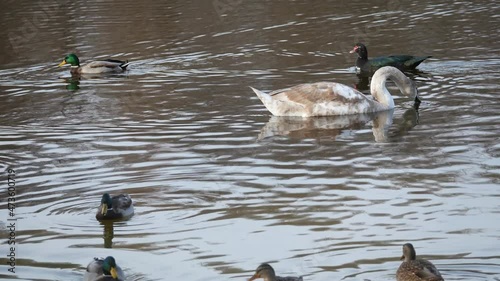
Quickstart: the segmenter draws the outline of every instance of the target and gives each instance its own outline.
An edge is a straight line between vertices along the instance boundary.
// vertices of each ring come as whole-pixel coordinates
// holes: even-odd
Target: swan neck
[[[405,76],[402,72],[397,69],[393,67],[382,67],[373,75],[370,88],[372,94],[375,99],[380,103],[390,108],[394,108],[394,101],[392,96],[386,87],[386,83],[388,79],[394,81],[397,86],[403,94],[410,95],[410,91],[413,87],[411,80]]]

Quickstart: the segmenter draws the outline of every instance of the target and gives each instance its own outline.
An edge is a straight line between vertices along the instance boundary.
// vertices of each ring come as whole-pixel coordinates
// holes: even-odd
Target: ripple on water
[[[51,19],[40,23],[38,36],[28,44],[16,46],[17,55],[0,68],[1,168],[14,167],[19,174],[18,240],[22,247],[19,280],[80,279],[91,257],[114,255],[131,280],[161,280],[165,278],[187,280],[248,279],[259,262],[270,262],[281,275],[303,275],[308,280],[394,280],[402,245],[411,240],[420,255],[433,261],[447,280],[491,280],[500,274],[498,247],[498,203],[498,114],[497,89],[499,59],[492,58],[496,32],[494,1],[448,2],[391,3],[374,6],[361,1],[330,3],[295,1],[284,10],[282,4],[237,4],[220,16],[212,4],[165,3],[140,4],[126,0],[117,8],[106,2],[54,7]],[[397,107],[388,130],[378,130],[377,122],[389,115],[347,121],[342,118],[317,118],[312,121],[273,119],[247,86],[266,90],[283,88],[300,83],[324,80],[369,87],[353,73],[354,56],[348,54],[356,40],[366,42],[372,56],[406,53],[434,56],[409,75],[416,82],[422,102],[418,114],[400,94],[395,94]],[[109,56],[131,60],[130,71],[115,76],[70,78],[68,69],[56,68],[62,54],[74,50],[86,61]],[[100,224],[93,218],[103,192],[132,194],[136,215],[127,221]],[[11,33],[37,7],[19,0],[0,19],[0,26]],[[84,23],[68,30],[76,21]],[[128,33],[114,32],[118,26]],[[0,280],[12,278],[0,273]]]

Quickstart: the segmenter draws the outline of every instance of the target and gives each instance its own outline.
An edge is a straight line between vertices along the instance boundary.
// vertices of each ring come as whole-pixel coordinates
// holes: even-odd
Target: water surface
[[[181,1],[56,1],[44,3],[23,0],[1,3],[0,28],[5,31],[0,44],[0,170],[15,169],[17,178],[17,275],[10,275],[6,263],[8,233],[2,229],[0,280],[81,280],[87,264],[94,256],[114,255],[130,280],[247,280],[260,262],[270,262],[280,275],[303,275],[306,280],[394,280],[403,243],[412,242],[420,256],[432,260],[447,280],[500,280],[500,207],[499,82],[498,5],[495,1],[456,2],[442,1],[422,1],[408,4],[397,1],[295,1],[281,2],[217,1],[192,4]],[[306,119],[272,117],[247,86],[267,91],[306,82],[335,81],[367,90],[367,85],[353,73],[354,56],[347,53],[360,40],[368,46],[370,56],[397,54],[433,55],[410,75],[417,83],[422,102],[418,111],[389,83],[397,104],[396,110],[368,116],[332,117]],[[126,73],[110,76],[71,78],[68,69],[55,67],[70,51],[78,54],[82,62],[105,57],[123,58],[133,62]],[[94,217],[102,192],[128,193],[134,198],[136,214],[131,220],[107,224],[96,223]],[[7,225],[8,210],[2,209],[2,223]],[[6,172],[2,173],[2,187],[6,186]]]

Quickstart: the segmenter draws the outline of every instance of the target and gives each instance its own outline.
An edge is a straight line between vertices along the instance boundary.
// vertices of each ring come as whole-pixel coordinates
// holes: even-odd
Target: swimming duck
[[[302,277],[282,277],[276,276],[274,269],[268,264],[266,263],[262,263],[264,264],[259,265],[255,272],[255,274],[247,281],[251,281],[260,278],[264,279],[264,281],[303,281]]]
[[[89,63],[83,66],[80,66],[80,62],[78,58],[75,54],[68,54],[64,59],[58,66],[62,66],[70,63],[71,67],[70,72],[73,74],[88,74],[111,73],[117,73],[125,71],[130,62],[126,61],[123,61],[111,59],[95,61]]]
[[[115,259],[111,256],[109,256],[104,259],[100,258],[96,258],[88,264],[84,277],[83,281],[124,281],[125,277],[123,272],[121,268],[117,265]]]
[[[412,244],[408,243],[403,245],[403,255],[400,259],[404,260],[398,269],[396,275],[397,281],[444,281],[441,275],[435,266],[430,262],[426,260],[422,259],[417,259],[415,250]]]
[[[422,56],[400,55],[378,57],[368,60],[368,53],[367,49],[365,45],[361,43],[357,43],[354,47],[349,53],[357,53],[358,57],[356,61],[356,68],[361,72],[373,72],[380,68],[384,66],[391,66],[396,67],[402,70],[413,70],[422,62],[432,56]]]
[[[362,93],[350,87],[343,84],[331,82],[322,82],[307,84],[301,84],[293,87],[271,92],[268,94],[251,87],[256,94],[270,112],[276,116],[299,116],[303,117],[343,115],[375,112],[388,110],[394,108],[394,100],[385,85],[388,79],[394,81],[402,93],[407,95],[419,103],[418,92],[413,82],[400,71],[396,68],[388,66],[379,69],[373,76],[370,87],[372,97],[366,96]]]
[[[109,220],[127,218],[134,214],[134,210],[131,198],[128,194],[122,194],[115,196],[111,197],[107,192],[102,195],[101,203],[98,210],[96,214],[96,220]]]

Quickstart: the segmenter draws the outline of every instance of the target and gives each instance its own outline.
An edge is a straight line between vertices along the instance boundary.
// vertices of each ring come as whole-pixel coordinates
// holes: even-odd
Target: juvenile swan
[[[370,89],[372,97],[366,96],[362,93],[350,87],[343,84],[331,82],[324,82],[301,84],[293,87],[275,91],[268,94],[251,87],[256,94],[270,112],[276,116],[299,116],[304,117],[342,115],[366,113],[376,112],[388,110],[394,108],[394,101],[385,84],[388,79],[394,81],[402,93],[419,102],[417,89],[412,81],[396,68],[391,66],[387,66],[379,69],[375,72],[372,78]]]

